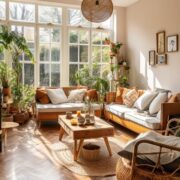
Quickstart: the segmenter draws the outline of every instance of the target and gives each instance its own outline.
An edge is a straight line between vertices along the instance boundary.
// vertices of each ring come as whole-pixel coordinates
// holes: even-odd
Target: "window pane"
[[[101,73],[100,65],[94,64],[93,67],[93,75],[96,77],[100,77],[100,71]]]
[[[12,31],[14,31],[18,33],[23,35],[25,37],[26,41],[30,42],[34,41],[34,37],[35,33],[34,32],[34,28],[33,27],[21,26],[12,26]]]
[[[105,39],[107,39],[105,38],[110,39],[110,33],[108,32],[102,32],[102,44],[105,44]]]
[[[51,86],[57,86],[55,87],[60,86],[60,65],[58,64],[52,64],[51,67]]]
[[[80,49],[80,62],[88,62],[88,46],[82,46],[81,44]]]
[[[5,0],[0,0],[0,19],[5,19],[5,13],[6,15],[5,8]]]
[[[51,32],[51,42],[60,42],[60,29],[52,29]]]
[[[97,46],[93,46],[92,49],[92,58],[93,62],[95,62],[96,63],[101,61],[101,47]]]
[[[76,85],[77,84],[75,80],[75,74],[78,70],[78,65],[74,64],[71,64],[69,70],[69,84],[72,85]]]
[[[39,22],[42,23],[50,23],[61,24],[61,10],[62,12],[61,8],[55,7],[43,6],[39,6]]]
[[[40,45],[40,61],[49,61],[50,59],[50,49],[48,44],[46,45],[45,43],[44,45]]]
[[[34,64],[24,64],[24,84],[33,85],[34,83]]]
[[[70,54],[69,52],[70,57],[70,61],[73,62],[78,62],[78,46],[70,46]]]
[[[79,39],[80,43],[84,44],[88,44],[89,40],[89,32],[85,30],[81,30],[80,32],[79,30],[79,37],[80,41]]]
[[[50,41],[50,30],[47,28],[40,28],[39,33],[40,38],[40,42],[47,43],[51,42]]]
[[[13,20],[19,21],[34,22],[35,20],[35,5],[30,4],[26,4],[18,3],[10,2],[10,19]]]
[[[110,48],[108,47],[102,47],[102,61],[105,62],[110,62]]]
[[[51,61],[60,61],[60,48],[55,46],[53,47],[51,47]]]
[[[68,10],[69,20],[69,24],[75,26],[80,24],[81,20],[81,14],[80,10],[76,9],[70,9]]]
[[[27,43],[30,50],[35,57],[35,44],[30,42],[31,43]],[[30,61],[29,57],[25,55],[24,56],[24,60],[26,61]]]
[[[49,70],[49,64],[40,64],[40,86],[49,86],[50,73]]]
[[[93,32],[92,35],[92,43],[95,44],[101,44],[101,32]]]
[[[74,30],[71,30],[69,33],[69,42],[72,43],[78,43],[78,31]]]

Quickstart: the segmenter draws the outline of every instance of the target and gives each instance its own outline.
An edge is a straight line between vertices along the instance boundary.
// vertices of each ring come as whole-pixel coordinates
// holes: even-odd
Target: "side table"
[[[11,129],[19,126],[19,124],[15,122],[2,122],[2,137],[4,142],[4,146],[8,145],[7,144],[7,135],[8,129]]]

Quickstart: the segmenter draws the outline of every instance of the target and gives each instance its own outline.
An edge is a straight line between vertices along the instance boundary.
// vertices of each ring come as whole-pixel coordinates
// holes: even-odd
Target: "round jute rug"
[[[86,144],[90,142],[94,144],[98,144],[101,148],[100,149],[100,156],[99,160],[95,161],[90,161],[84,160],[81,154],[80,155],[78,161],[74,161],[73,158],[73,141],[66,137],[62,141],[52,145],[52,147],[51,147],[53,151],[56,156],[56,160],[62,165],[74,173],[81,175],[88,176],[106,176],[115,175],[116,164],[118,160],[119,156],[116,152],[119,152],[122,148],[121,142],[114,138],[109,138],[109,142],[112,150],[113,155],[110,157],[109,155],[103,139],[93,140],[86,140],[85,139],[84,144]]]

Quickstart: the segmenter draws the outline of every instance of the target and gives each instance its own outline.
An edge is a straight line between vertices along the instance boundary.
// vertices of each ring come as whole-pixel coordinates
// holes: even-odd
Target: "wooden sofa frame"
[[[104,110],[105,119],[109,121],[113,121],[121,125],[122,126],[127,128],[137,133],[142,133],[151,130],[153,130],[148,128],[131,121],[122,118],[108,111]],[[170,117],[170,116],[175,115],[180,115],[180,102],[177,102],[173,103],[163,103],[161,106],[161,120],[160,129],[156,131],[158,131],[165,130],[167,123]]]

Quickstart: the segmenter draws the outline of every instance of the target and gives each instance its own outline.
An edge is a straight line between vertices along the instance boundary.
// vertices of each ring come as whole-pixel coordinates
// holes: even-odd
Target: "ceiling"
[[[114,5],[117,6],[121,6],[125,7],[129,6],[138,1],[140,0],[112,0]]]

